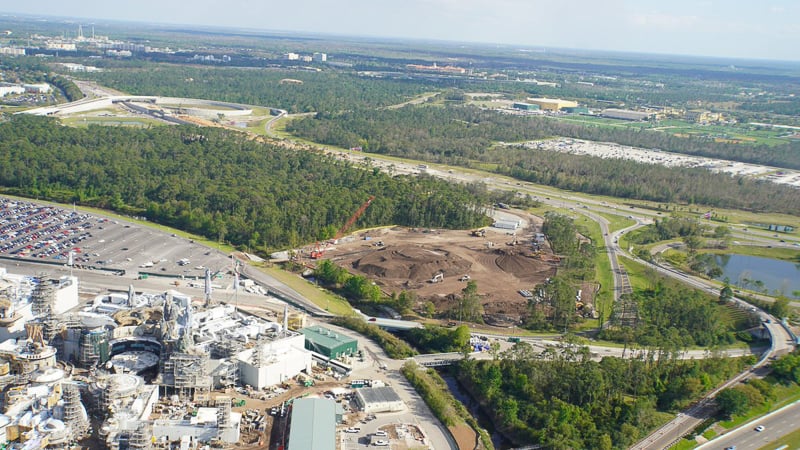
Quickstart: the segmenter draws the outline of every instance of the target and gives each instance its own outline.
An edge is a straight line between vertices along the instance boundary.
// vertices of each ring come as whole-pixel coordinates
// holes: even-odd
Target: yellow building
[[[716,113],[704,110],[688,110],[685,114],[685,120],[697,123],[704,124],[722,121],[722,117],[720,113]]]
[[[568,107],[576,107],[578,106],[577,102],[566,100],[558,99],[536,98],[528,98],[527,101],[533,104],[539,105],[540,109],[546,111],[558,111],[563,108]]]

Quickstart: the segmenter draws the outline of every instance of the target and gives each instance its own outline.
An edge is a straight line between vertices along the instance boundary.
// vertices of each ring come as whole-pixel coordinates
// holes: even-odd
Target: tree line
[[[302,137],[333,145],[350,146],[356,138],[364,141],[360,144],[368,151],[393,154],[401,150],[411,154],[430,154],[436,157],[448,157],[447,151],[457,151],[457,156],[472,158],[488,150],[490,144],[497,141],[514,142],[557,136],[601,142],[611,142],[642,148],[655,148],[671,152],[788,168],[800,169],[800,161],[796,156],[800,143],[794,142],[773,146],[724,143],[701,137],[679,137],[668,133],[623,127],[605,127],[571,123],[538,116],[513,116],[469,106],[432,107],[408,106],[403,108],[377,111],[361,110],[338,112],[327,111],[322,114],[293,121],[288,130]],[[477,139],[474,145],[464,148],[464,144]]]
[[[93,126],[84,129],[64,127],[52,118],[17,115],[0,124],[0,184],[6,192],[36,198],[108,208],[124,213],[146,216],[150,220],[264,252],[333,237],[337,230],[371,194],[376,197],[356,226],[373,226],[393,224],[421,227],[466,229],[486,225],[484,207],[489,199],[477,190],[428,177],[389,176],[374,168],[359,166],[320,153],[291,151],[251,140],[241,133],[185,126],[145,129]]]
[[[683,349],[693,346],[711,347],[733,343],[737,338],[737,332],[759,325],[758,317],[749,314],[733,315],[726,312],[727,307],[701,291],[689,289],[659,280],[650,288],[636,291],[621,300],[621,304],[630,301],[636,305],[637,323],[634,325],[612,321],[612,326],[602,329],[600,333],[601,338],[631,344],[636,344],[651,347],[667,347],[675,349]]]
[[[707,391],[740,371],[748,364],[753,362],[752,358],[713,358],[698,360],[680,360],[668,351],[656,360],[655,353],[640,353],[629,359],[606,357],[598,362],[591,359],[588,348],[568,343],[539,352],[523,341],[504,353],[496,360],[463,360],[454,373],[502,433],[517,445],[538,444],[553,450],[585,448],[600,449],[625,448],[635,442],[661,423],[660,413],[684,408]]]
[[[322,111],[342,111],[354,109],[367,109],[399,103],[426,91],[424,86],[416,82],[362,78],[353,74],[328,71],[321,72],[281,69],[253,69],[176,66],[164,64],[145,64],[144,67],[85,74],[86,78],[93,79],[104,85],[133,94],[199,98],[285,109],[291,113],[298,113]],[[297,81],[281,81],[288,79]]]
[[[497,146],[496,142],[517,142],[557,136],[565,136],[600,141],[608,141],[649,148],[662,148],[685,153],[788,167],[800,167],[800,161],[796,157],[800,143],[767,148],[746,145],[713,143],[702,139],[671,137],[665,133],[580,126],[542,118],[507,116],[470,107],[407,107],[394,110],[376,111],[351,111],[338,114],[323,113],[293,121],[287,125],[287,130],[301,137],[320,143],[347,147],[358,146],[370,152],[483,169],[490,167],[498,173],[534,183],[587,193],[654,201],[699,204],[728,208],[800,214],[800,197],[793,188],[747,177],[715,173],[699,168],[672,168],[626,160],[567,154],[515,146]]]

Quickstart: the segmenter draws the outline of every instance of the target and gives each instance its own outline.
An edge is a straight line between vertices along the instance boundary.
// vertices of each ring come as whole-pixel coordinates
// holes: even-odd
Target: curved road
[[[639,220],[636,225],[623,230],[619,230],[612,233],[608,231],[608,221],[598,215],[582,211],[581,213],[590,217],[599,223],[615,276],[614,298],[616,300],[625,288],[625,276],[617,259],[618,253],[644,264],[662,274],[679,280],[694,287],[714,293],[718,290],[715,285],[671,269],[648,263],[625,253],[618,245],[619,236],[629,230],[643,225]],[[448,170],[447,175],[433,169],[425,171],[432,175],[450,179],[470,182],[479,181],[486,183],[490,189],[515,190],[521,192],[535,193],[546,197],[540,201],[556,206],[566,207],[568,204],[574,207],[581,207],[578,201],[593,205],[594,210],[607,210],[605,203],[589,198],[579,198],[547,189],[538,188],[529,183],[512,183],[509,178],[493,176],[487,177],[480,174],[461,172],[456,174],[454,170]],[[714,391],[692,408],[688,410],[632,448],[637,449],[664,448],[686,433],[709,413],[710,400],[717,391]],[[786,331],[772,318],[766,326],[772,338],[772,345],[759,364],[764,364],[769,356],[788,352],[793,346]],[[382,161],[393,172],[418,173],[417,168],[410,163],[399,163],[394,160],[383,160],[376,154],[361,158],[366,161]],[[749,374],[744,372],[719,389],[737,382]],[[653,215],[650,211],[637,211],[631,208],[639,216]],[[89,99],[76,102],[79,106],[94,101]],[[266,130],[269,128],[276,118],[267,123]],[[761,240],[763,236],[756,236],[755,240]],[[599,351],[609,352],[604,347]],[[551,197],[560,197],[552,201]],[[761,316],[767,316],[762,311]],[[734,300],[738,302],[743,302],[739,299]],[[620,211],[613,211],[615,215]],[[753,239],[752,235],[747,237]]]

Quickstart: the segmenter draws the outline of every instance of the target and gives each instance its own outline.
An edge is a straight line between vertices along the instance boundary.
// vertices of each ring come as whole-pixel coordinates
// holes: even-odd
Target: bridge
[[[387,330],[398,331],[404,331],[416,328],[423,328],[422,324],[416,322],[397,319],[392,319],[370,316],[363,313],[357,309],[353,309],[367,322]]]

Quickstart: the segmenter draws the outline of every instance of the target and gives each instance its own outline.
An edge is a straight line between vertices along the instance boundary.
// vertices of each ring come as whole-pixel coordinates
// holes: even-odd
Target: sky
[[[135,0],[37,0],[16,2],[0,8],[0,12],[190,25],[243,28],[276,31],[307,32],[353,36],[423,39],[517,45],[521,47],[546,47],[761,59],[800,60],[800,0],[447,0]]]

